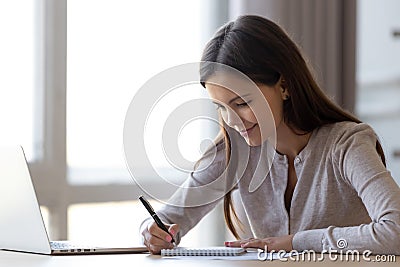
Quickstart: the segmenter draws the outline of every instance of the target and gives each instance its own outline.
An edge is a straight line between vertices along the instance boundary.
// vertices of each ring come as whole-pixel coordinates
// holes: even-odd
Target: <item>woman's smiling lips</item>
[[[243,130],[239,130],[240,135],[244,137],[248,137],[248,136],[251,132],[257,125],[257,123],[255,124],[249,128],[246,129],[242,131]]]

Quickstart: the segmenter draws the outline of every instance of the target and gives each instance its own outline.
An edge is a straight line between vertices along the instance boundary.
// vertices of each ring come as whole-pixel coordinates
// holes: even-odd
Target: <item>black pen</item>
[[[169,232],[167,228],[160,219],[157,215],[152,207],[148,201],[142,196],[140,196],[139,199],[145,207],[150,214],[154,220],[156,222],[157,226],[170,235],[172,239],[171,242],[172,243],[175,245],[175,241],[173,237]]]

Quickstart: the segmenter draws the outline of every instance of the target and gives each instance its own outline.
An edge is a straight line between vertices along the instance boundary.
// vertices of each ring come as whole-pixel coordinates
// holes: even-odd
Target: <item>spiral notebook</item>
[[[247,251],[243,248],[223,247],[219,247],[197,248],[188,248],[178,247],[180,248],[166,249],[162,249],[161,251],[161,255],[164,256],[238,256],[243,254]]]

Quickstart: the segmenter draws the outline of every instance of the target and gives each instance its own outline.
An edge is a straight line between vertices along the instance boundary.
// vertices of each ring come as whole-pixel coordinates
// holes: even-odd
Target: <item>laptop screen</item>
[[[0,194],[1,198],[0,205],[0,212],[1,216],[0,223],[0,248],[2,249],[22,251],[38,253],[50,254],[51,251],[48,237],[42,217],[24,153],[22,147],[17,146],[11,147],[0,147]]]

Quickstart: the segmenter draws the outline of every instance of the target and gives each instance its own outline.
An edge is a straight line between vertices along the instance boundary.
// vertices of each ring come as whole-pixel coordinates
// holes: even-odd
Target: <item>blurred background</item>
[[[77,241],[108,242],[130,245],[138,240],[140,222],[148,215],[137,199],[143,192],[131,177],[126,167],[123,152],[122,135],[125,113],[134,94],[141,85],[157,73],[175,65],[198,61],[204,45],[218,27],[242,14],[257,14],[271,19],[283,27],[302,49],[320,84],[336,102],[373,126],[380,138],[387,156],[388,168],[400,185],[400,0],[250,0],[178,0],[160,1],[98,0],[19,0],[0,2],[0,143],[17,143],[24,147],[46,224],[52,239],[68,239]],[[221,245],[224,240],[231,238],[225,229],[221,205],[202,220],[182,241],[182,245],[191,246]],[[208,129],[193,123],[179,141],[179,149],[190,159],[198,158],[201,139],[214,138],[217,129]],[[166,200],[172,193],[159,188],[158,196]],[[146,180],[157,188],[157,178],[146,175]],[[168,174],[174,171],[172,167],[162,166]],[[206,93],[203,89],[194,91],[200,96]],[[151,201],[156,208],[162,205],[156,201]],[[199,141],[193,141],[192,136],[200,136]]]

